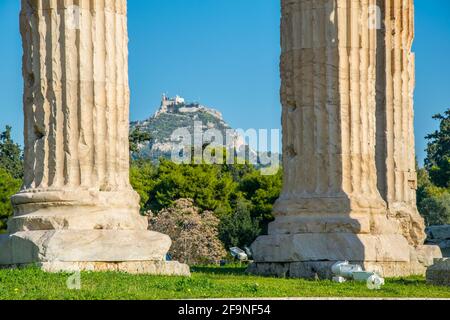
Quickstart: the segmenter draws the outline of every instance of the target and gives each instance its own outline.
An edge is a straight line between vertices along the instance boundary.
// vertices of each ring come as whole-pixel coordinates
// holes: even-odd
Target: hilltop
[[[233,138],[229,140],[239,149],[244,145],[238,135],[224,119],[222,113],[215,109],[203,105],[197,102],[186,102],[184,98],[178,96],[170,98],[163,94],[160,106],[157,112],[146,120],[131,122],[130,127],[131,130],[140,129],[140,131],[149,133],[152,140],[148,143],[139,145],[139,152],[133,156],[149,159],[157,160],[161,157],[170,158],[174,144],[171,138],[175,130],[183,128],[188,130],[192,137],[194,136],[194,125],[200,124],[203,133],[211,128],[220,131],[225,139],[227,133]],[[223,146],[230,146],[224,141]],[[209,144],[210,140],[203,143]]]

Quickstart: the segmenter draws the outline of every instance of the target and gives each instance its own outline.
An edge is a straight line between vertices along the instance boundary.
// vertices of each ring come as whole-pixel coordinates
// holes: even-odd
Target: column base
[[[388,214],[391,218],[395,219],[399,222],[400,230],[403,235],[412,246],[420,245],[424,243],[426,239],[425,226],[425,221],[420,215],[416,207],[408,204],[399,202],[401,203],[392,203],[388,209]]]
[[[8,221],[8,230],[10,234],[23,231],[56,230],[148,230],[148,220],[139,214],[139,196],[133,189],[110,192],[104,192],[97,190],[76,189],[60,190],[45,190],[24,190],[13,196],[11,200],[14,207],[14,216]]]
[[[332,279],[331,266],[338,261],[349,261],[363,266],[368,271],[374,271],[385,277],[397,277],[415,275],[424,275],[427,267],[432,264],[433,259],[441,257],[440,252],[436,246],[421,246],[416,248],[409,245],[405,238],[399,234],[372,235],[368,234],[336,233],[307,233],[303,234],[276,234],[260,237],[253,243],[252,248],[255,262],[249,267],[248,272],[259,275],[268,276],[302,278],[315,279],[313,278]]]
[[[344,261],[391,262],[410,262],[410,247],[403,236],[394,234],[380,235],[363,234],[341,233],[307,233],[303,234],[289,234],[283,235],[277,234],[259,237],[252,245],[255,262],[292,262],[315,261]]]
[[[29,265],[37,265],[46,271],[52,272],[81,270],[90,271],[121,271],[135,273],[189,275],[189,267],[175,262],[169,263],[165,261],[166,254],[170,248],[172,242],[168,236],[155,232],[143,230],[52,230],[48,231],[31,231],[19,232],[9,235],[0,235],[0,265],[6,267]]]
[[[268,276],[286,278],[299,278],[315,280],[330,280],[333,276],[331,268],[337,261],[304,261],[302,262],[289,262],[285,263],[279,262],[255,262],[248,267],[247,272],[251,274],[263,276]],[[410,266],[410,262],[378,262],[376,263],[360,261],[351,261],[351,263],[359,264],[367,271],[373,271],[378,273],[385,277],[399,277],[411,275]]]
[[[140,216],[137,210],[122,209],[92,210],[88,208],[77,208],[77,211],[62,210],[55,212],[49,209],[35,212],[23,215],[16,215],[8,220],[8,232],[13,233],[30,231],[49,230],[148,230],[148,222],[146,217]]]

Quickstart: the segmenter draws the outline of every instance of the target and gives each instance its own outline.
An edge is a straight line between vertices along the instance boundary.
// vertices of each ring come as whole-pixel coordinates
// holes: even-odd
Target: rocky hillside
[[[139,151],[133,156],[156,160],[161,157],[170,158],[174,142],[171,139],[173,132],[178,129],[183,128],[187,129],[194,138],[194,125],[201,124],[203,134],[207,129],[215,129],[220,131],[225,139],[227,130],[231,133],[233,143],[239,147],[243,145],[239,140],[238,136],[224,120],[221,113],[215,109],[209,108],[198,103],[187,103],[182,97],[169,98],[164,95],[159,109],[153,116],[143,121],[132,122],[130,128],[132,131],[138,128],[140,131],[149,133],[151,137],[151,141],[145,144],[139,145]],[[208,141],[203,142],[208,144]]]

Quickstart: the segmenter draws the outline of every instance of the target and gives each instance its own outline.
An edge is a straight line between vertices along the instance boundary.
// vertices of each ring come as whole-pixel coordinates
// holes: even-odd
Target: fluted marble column
[[[414,34],[414,9],[413,0],[384,0],[379,2],[383,21],[382,28],[379,32],[378,44],[379,56],[378,54],[377,97],[377,153],[378,185],[381,193],[388,205],[389,213],[400,221],[402,233],[413,246],[422,245],[425,239],[424,222],[417,211],[416,202],[417,177],[415,159],[413,94],[415,83],[415,57],[411,50]]]
[[[138,200],[129,183],[128,122],[129,104],[126,0],[98,0],[94,1],[78,0],[63,1],[51,0],[23,0],[21,15],[21,32],[23,40],[23,75],[24,79],[25,149],[24,153],[25,175],[23,191],[13,198],[17,214],[23,214],[36,209],[34,204],[66,201],[81,205],[98,205],[101,201],[135,211],[138,206]]]
[[[126,7],[126,0],[65,0],[23,0],[20,18],[23,43],[23,73],[24,81],[25,149],[24,153],[25,173],[23,190],[12,198],[16,216],[10,223],[11,232],[33,228],[35,220],[55,228],[62,226],[77,228],[81,225],[99,229],[146,229],[146,221],[138,215],[138,197],[129,184],[128,122],[129,114],[128,59],[128,45]],[[49,214],[57,209],[57,214]]]
[[[386,204],[378,191],[375,156],[376,128],[376,59],[377,47],[376,26],[371,25],[371,14],[376,4],[376,0],[282,0],[281,40],[282,44],[281,67],[282,82],[281,95],[283,109],[284,185],[282,193],[274,208],[275,221],[269,227],[269,235],[258,238],[252,246],[256,263],[249,269],[255,273],[272,274],[286,274],[297,277],[330,276],[330,267],[335,261],[348,260],[364,264],[368,268],[379,268],[385,276],[409,274],[410,250],[406,240],[399,232],[397,220],[387,218]]]
[[[283,110],[283,117],[285,166],[285,177],[284,190],[278,205],[280,214],[286,214],[292,209],[291,202],[300,206],[311,213],[324,210],[345,213],[352,208],[364,210],[369,208],[383,210],[384,204],[377,190],[376,182],[375,153],[375,103],[376,29],[369,29],[369,6],[375,1],[304,1],[292,0],[283,2],[282,43],[281,69],[282,79],[281,95]]]
[[[128,126],[129,92],[128,83],[126,1],[121,0],[107,1],[24,1],[24,7],[21,14],[21,32],[24,39],[24,64],[23,75],[25,79],[24,96],[25,130],[25,189],[94,188],[100,191],[129,190],[128,173]]]
[[[48,271],[71,270],[116,270],[145,273],[174,274],[189,274],[188,266],[165,262],[165,256],[171,245],[169,236],[149,231],[147,219],[139,215],[139,197],[129,184],[129,145],[128,141],[129,117],[127,0],[22,0],[20,23],[23,46],[24,105],[25,123],[25,177],[22,191],[12,198],[15,213],[8,226],[9,235],[0,239],[0,264],[9,265],[39,263]]]

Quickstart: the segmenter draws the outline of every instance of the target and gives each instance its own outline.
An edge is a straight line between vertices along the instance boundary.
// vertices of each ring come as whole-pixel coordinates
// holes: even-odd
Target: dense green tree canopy
[[[135,160],[133,164],[130,169],[130,179],[134,189],[140,196],[140,205],[142,210],[144,211],[148,209],[148,203],[150,198],[150,194],[152,191],[155,185],[157,170],[156,166],[149,161],[139,160]]]
[[[427,156],[425,162],[425,169],[418,169],[418,181],[417,202],[419,211],[425,219],[427,225],[450,224],[450,108],[442,114],[435,115],[433,118],[440,121],[439,129],[426,137],[428,139]]]
[[[139,146],[142,144],[149,143],[152,139],[151,135],[147,132],[142,130],[138,127],[137,127],[131,131],[129,135],[129,146],[131,153],[135,153],[139,152]]]
[[[427,157],[425,161],[425,164],[430,176],[431,181],[436,185],[440,187],[449,188],[450,186],[450,107],[442,114],[436,114],[433,118],[440,121],[439,130],[431,134],[426,137],[429,141],[427,149]]]
[[[12,128],[9,126],[7,126],[4,132],[0,133],[0,168],[4,169],[12,176],[17,179],[22,179],[23,175],[22,152],[20,146],[14,142],[11,138],[11,132]]]
[[[0,168],[0,231],[5,230],[7,225],[6,224],[8,219],[13,213],[13,209],[10,201],[10,197],[19,191],[21,184],[21,180],[13,178],[4,168]]]
[[[273,218],[272,213],[272,206],[281,193],[282,177],[281,169],[276,175],[268,176],[262,175],[260,171],[250,164],[239,165],[177,164],[162,158],[157,165],[148,160],[133,160],[130,175],[132,185],[141,197],[141,207],[144,212],[151,210],[156,215],[163,210],[169,208],[179,199],[192,199],[195,205],[201,210],[214,212],[221,221],[220,228],[221,240],[228,246],[248,246],[260,233]]]
[[[252,205],[250,210],[253,217],[260,219],[265,222],[272,220],[272,209],[273,205],[278,198],[280,194],[282,186],[282,172],[280,169],[276,175],[262,175],[260,171],[254,170],[246,174],[242,177],[239,185],[239,189],[243,194],[245,199],[248,199]]]
[[[239,200],[236,209],[232,214],[223,216],[219,228],[219,236],[221,240],[227,248],[236,247],[244,248],[245,246],[249,247],[261,232],[259,220],[251,217],[250,209],[252,205],[248,200]]]
[[[195,165],[179,165],[167,160],[162,160],[158,167],[157,177],[154,189],[150,195],[151,207],[157,210],[170,206],[176,199],[185,198],[193,199],[195,203],[200,209],[214,211],[219,210],[231,211],[231,203],[233,200],[233,192],[236,187],[235,183],[229,173],[223,172],[221,166],[201,164]]]

